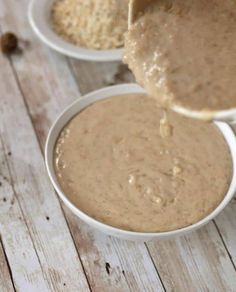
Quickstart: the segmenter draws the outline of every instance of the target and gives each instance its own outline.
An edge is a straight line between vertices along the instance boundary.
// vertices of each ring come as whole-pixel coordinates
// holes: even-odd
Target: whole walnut
[[[14,52],[17,49],[18,45],[18,39],[15,34],[10,32],[7,32],[3,34],[0,39],[0,43],[1,49],[4,54],[10,54]]]

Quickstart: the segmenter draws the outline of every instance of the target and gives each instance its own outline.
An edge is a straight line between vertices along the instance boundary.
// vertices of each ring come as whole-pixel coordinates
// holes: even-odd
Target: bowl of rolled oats
[[[39,0],[32,0],[29,6],[28,17],[33,30],[40,39],[47,45],[53,49],[65,55],[79,59],[94,61],[112,61],[121,60],[122,56],[124,41],[124,34],[127,30],[128,8],[128,0]]]

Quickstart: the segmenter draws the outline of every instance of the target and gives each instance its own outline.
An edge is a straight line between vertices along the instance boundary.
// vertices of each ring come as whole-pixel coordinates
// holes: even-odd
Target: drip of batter
[[[157,108],[155,100],[144,95],[133,94],[113,97],[93,104],[74,117],[62,131],[55,146],[54,161],[56,175],[61,188],[71,202],[88,215],[106,224],[131,231],[152,232],[173,230],[193,224],[203,218],[214,210],[224,198],[231,178],[232,164],[229,151],[222,135],[214,125],[208,124],[193,120],[188,120],[172,112],[168,113],[168,122],[175,127],[173,133],[167,128],[162,132],[157,126],[157,121],[163,118],[163,111]],[[164,125],[166,119],[164,115]]]
[[[173,127],[169,122],[167,114],[167,112],[164,108],[163,112],[163,116],[160,120],[160,134],[162,138],[166,138],[172,136],[173,131]]]
[[[157,0],[152,2],[137,21],[131,27],[126,36],[124,62],[128,64],[135,76],[137,81],[145,88],[149,95],[155,97],[161,105],[169,107],[175,104],[194,110],[220,110],[236,108],[236,82],[235,78],[236,58],[236,2],[232,0],[161,0]]]

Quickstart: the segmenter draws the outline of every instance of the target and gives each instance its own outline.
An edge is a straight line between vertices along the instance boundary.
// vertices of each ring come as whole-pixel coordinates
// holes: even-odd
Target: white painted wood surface
[[[46,176],[42,153],[46,136],[50,126],[58,114],[70,103],[81,95],[95,89],[108,85],[132,80],[132,76],[121,63],[100,64],[71,60],[54,53],[39,42],[30,29],[26,16],[28,0],[0,0],[0,31],[13,30],[25,41],[21,42],[23,53],[14,56],[9,60],[0,55],[0,180],[0,233],[5,252],[0,246],[0,291],[27,291],[115,291],[197,291],[236,292],[236,273],[235,269],[236,253],[236,205],[233,201],[224,213],[217,218],[216,225],[211,223],[203,229],[188,236],[173,240],[146,244],[121,241],[99,233],[91,229],[71,214],[67,208],[60,204]]]
[[[13,284],[11,280],[10,271],[9,272],[7,261],[5,257],[3,247],[1,241],[0,243],[0,283],[1,291],[4,292],[14,292],[14,289]]]
[[[0,136],[0,185],[1,183],[0,192],[0,231],[5,251],[11,270],[12,276],[16,289],[20,291],[26,290],[27,291],[36,291],[35,286],[42,291],[47,291],[49,288],[45,279],[37,253],[34,247],[34,243],[31,237],[21,208],[11,180],[11,176],[9,172],[8,161],[9,157],[8,153],[4,147],[4,137]]]
[[[81,280],[77,283],[77,277],[83,273],[79,258],[55,193],[50,184],[47,177],[44,164],[38,143],[29,117],[27,113],[25,105],[8,60],[0,56],[1,101],[0,116],[0,136],[3,143],[6,153],[11,152],[11,155],[8,160],[8,165],[10,177],[10,181],[13,185],[14,191],[23,213],[25,222],[31,237],[45,277],[50,288],[62,292],[65,282],[70,290],[81,289],[88,290],[86,278],[81,276]]]
[[[213,223],[209,223],[207,227],[202,228],[202,229],[187,236],[174,240],[170,240],[165,242],[153,243],[148,244],[149,249],[167,291],[232,291],[232,292],[236,291],[236,283],[235,270],[230,260],[227,252],[217,232]]]

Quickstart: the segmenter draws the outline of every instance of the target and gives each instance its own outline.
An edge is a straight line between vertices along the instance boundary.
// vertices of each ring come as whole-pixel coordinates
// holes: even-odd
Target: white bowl
[[[47,45],[53,49],[65,55],[79,59],[85,60],[96,61],[118,61],[122,59],[123,49],[98,50],[82,48],[69,43],[64,40],[54,32],[51,26],[50,17],[51,10],[54,0],[31,0],[29,7],[28,14],[29,21],[31,26],[33,30],[40,39]]]
[[[206,224],[222,211],[232,198],[236,190],[236,139],[232,130],[227,124],[220,122],[215,122],[216,126],[220,129],[229,147],[231,153],[233,165],[233,174],[231,183],[228,191],[222,202],[219,205],[214,211],[202,220],[190,226],[180,229],[166,232],[150,233],[133,232],[120,229],[104,224],[92,218],[83,212],[71,202],[63,192],[58,184],[54,169],[53,158],[54,147],[57,139],[61,131],[64,127],[71,119],[74,116],[89,105],[105,98],[112,98],[112,96],[131,93],[144,93],[144,90],[136,84],[125,84],[105,88],[91,93],[77,100],[71,105],[61,114],[52,127],[48,135],[45,152],[45,157],[47,170],[52,183],[62,201],[66,204],[73,213],[90,225],[106,233],[123,239],[145,241],[166,238],[184,234],[197,229]]]
[[[179,105],[174,105],[172,108],[173,111],[180,114],[190,118],[204,120],[209,121],[213,120],[216,121],[227,122],[225,123],[235,124],[236,122],[236,108],[232,108],[232,109],[218,111],[212,110],[200,110],[202,111],[192,110]]]

